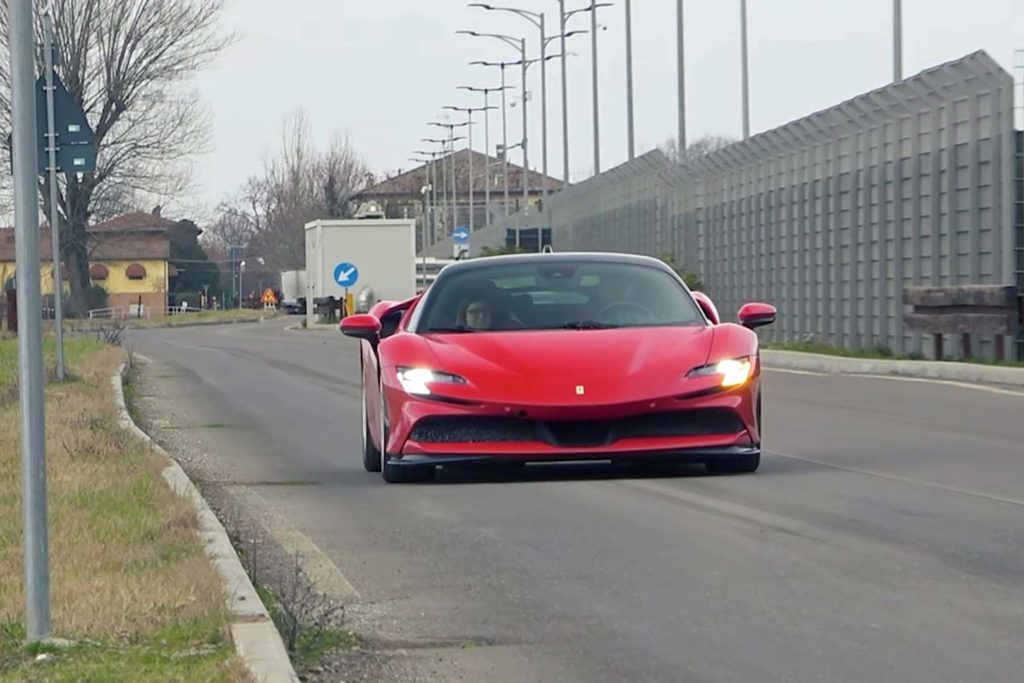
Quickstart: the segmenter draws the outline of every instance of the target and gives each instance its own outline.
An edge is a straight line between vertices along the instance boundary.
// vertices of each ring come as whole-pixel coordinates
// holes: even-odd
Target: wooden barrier
[[[964,285],[947,287],[905,287],[903,293],[904,303],[913,307],[913,311],[904,314],[904,324],[906,329],[934,335],[936,359],[943,359],[943,334],[960,334],[964,360],[973,357],[971,339],[972,335],[994,336],[996,360],[1005,360],[1006,337],[1015,338],[1021,325],[1022,300],[1016,287],[1000,285]]]

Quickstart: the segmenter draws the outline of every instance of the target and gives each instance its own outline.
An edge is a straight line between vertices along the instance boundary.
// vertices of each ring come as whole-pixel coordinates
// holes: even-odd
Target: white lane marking
[[[941,484],[872,470],[840,465],[816,459],[775,451],[766,451],[765,454],[771,457],[780,457],[814,464],[819,466],[902,483],[919,487],[934,489],[952,493],[1020,507],[1024,507],[1024,500],[1010,498],[975,490]]]
[[[620,480],[611,484],[645,491],[655,495],[670,498],[694,508],[745,523],[752,523],[758,526],[769,527],[795,534],[810,535],[810,526],[797,520],[775,514],[765,510],[730,502],[718,497],[703,494],[690,489],[681,489],[662,483],[644,480]]]
[[[767,366],[763,366],[763,370],[769,372],[789,374],[809,376],[833,376],[829,373],[814,371],[809,371],[784,368],[778,368]]]
[[[1024,391],[1020,391],[979,384],[949,380],[860,373],[848,373],[842,372],[830,373],[779,368],[765,366],[764,370],[768,372],[821,377],[838,376],[856,378],[937,384],[980,391],[994,394],[1011,396],[1024,399]]]

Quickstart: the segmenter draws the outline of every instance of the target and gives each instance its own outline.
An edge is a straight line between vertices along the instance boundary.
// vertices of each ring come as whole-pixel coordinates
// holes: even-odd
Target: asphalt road
[[[211,452],[243,482],[262,487],[261,495],[334,561],[358,592],[360,602],[376,608],[380,630],[411,643],[453,651],[450,675],[495,680],[664,681],[1021,681],[1024,673],[1024,395],[927,382],[768,372],[765,381],[766,456],[757,475],[709,478],[700,468],[641,474],[604,467],[550,467],[509,475],[442,475],[431,485],[391,486],[361,468],[356,343],[334,334],[283,331],[276,323],[135,333],[131,343],[177,381],[204,420],[224,427],[206,435]]]

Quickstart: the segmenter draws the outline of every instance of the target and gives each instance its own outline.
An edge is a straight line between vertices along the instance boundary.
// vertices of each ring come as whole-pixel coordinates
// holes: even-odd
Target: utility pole
[[[598,42],[597,35],[598,27],[596,6],[591,14],[592,48],[592,73],[593,107],[594,153],[594,175],[600,175],[600,146],[598,72]]]
[[[682,161],[685,157],[686,141],[685,81],[684,36],[684,0],[677,0],[677,53],[678,101],[678,161]]]
[[[47,133],[49,188],[50,198],[50,226],[52,250],[52,266],[56,347],[57,375],[59,381],[63,382],[66,378],[63,327],[62,285],[58,204],[57,162],[56,156],[57,138],[55,119],[54,90],[54,33],[52,16],[48,11],[44,16],[44,39],[47,116]]]
[[[894,82],[902,81],[902,4],[901,0],[893,0],[893,38],[894,36],[893,56]]]
[[[631,0],[625,0],[626,49],[627,87],[627,114],[628,136],[628,157],[631,162],[635,155],[633,85],[633,70],[632,29],[632,21]]]
[[[741,32],[742,54],[742,97],[743,119],[743,140],[750,137],[749,92],[748,40],[747,25],[747,0],[740,0],[741,8]]]
[[[20,400],[26,620],[26,634],[29,642],[47,639],[51,633],[49,583],[44,396],[42,345],[40,264],[37,192],[36,110],[34,81],[33,0],[9,0],[9,41],[12,111],[12,164],[14,180],[17,296],[18,301],[19,395]]]

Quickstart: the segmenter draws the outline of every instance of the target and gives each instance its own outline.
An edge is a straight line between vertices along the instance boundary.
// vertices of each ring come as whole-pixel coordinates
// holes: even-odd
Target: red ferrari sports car
[[[686,460],[705,463],[711,473],[754,472],[760,463],[761,392],[758,336],[751,329],[775,322],[776,310],[771,305],[752,303],[740,308],[737,324],[720,321],[713,303],[703,293],[691,292],[677,274],[657,258],[605,252],[497,256],[462,261],[446,266],[429,289],[404,302],[380,302],[367,313],[348,316],[341,321],[341,332],[361,341],[364,466],[368,471],[381,472],[388,483],[431,479],[437,466],[489,462]]]

